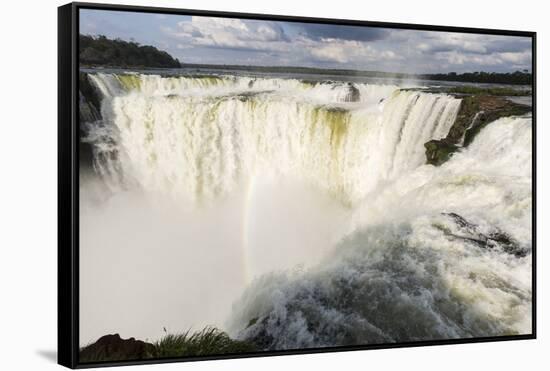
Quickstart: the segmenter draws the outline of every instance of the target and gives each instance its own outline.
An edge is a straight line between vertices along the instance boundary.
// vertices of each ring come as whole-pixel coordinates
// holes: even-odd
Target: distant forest
[[[176,58],[152,46],[142,45],[136,42],[117,39],[113,40],[103,36],[80,35],[79,56],[81,66],[90,66],[150,68],[208,68],[240,71],[294,73],[304,74],[311,73],[325,75],[350,75],[370,77],[406,79],[413,79],[481,83],[489,83],[527,85],[532,84],[532,74],[526,70],[507,73],[483,72],[458,73],[454,72],[439,74],[414,74],[373,71],[365,71],[346,69],[328,69],[308,67],[284,66],[255,66],[233,65],[189,64],[183,64]]]
[[[180,64],[179,60],[175,59],[166,52],[158,49],[152,46],[144,45],[131,41],[129,42],[119,39],[112,40],[104,36],[99,36],[95,37],[87,35],[80,35],[79,40],[79,57],[81,66],[133,67],[158,68],[179,68]]]
[[[495,83],[506,84],[529,85],[532,83],[532,74],[525,70],[523,71],[518,71],[511,73],[499,73],[477,72],[457,74],[458,73],[453,72],[445,74],[430,74],[421,76],[424,79],[442,81],[472,82],[479,83]]]

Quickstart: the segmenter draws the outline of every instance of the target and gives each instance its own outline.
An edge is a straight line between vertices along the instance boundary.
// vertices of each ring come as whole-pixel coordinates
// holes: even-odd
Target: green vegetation
[[[211,355],[234,353],[251,352],[257,350],[255,346],[247,342],[235,340],[231,339],[227,334],[213,327],[207,327],[200,331],[192,334],[188,332],[177,335],[167,335],[162,339],[154,344],[155,350],[154,357],[158,358],[171,357],[204,356]]]
[[[99,36],[95,37],[87,35],[79,35],[79,57],[81,66],[88,66],[92,67],[97,66],[116,67],[129,68],[127,67],[146,68],[179,68],[180,64],[179,60],[175,59],[166,52],[149,45],[141,45],[135,42],[129,42],[118,39],[113,40],[103,36]]]
[[[532,74],[526,70],[521,71],[516,71],[512,73],[479,72],[475,72],[458,74],[456,72],[452,72],[443,74],[427,74],[422,76],[422,78],[430,80],[443,81],[471,82],[482,83],[512,84],[519,85],[530,85],[532,82]]]
[[[447,91],[449,93],[461,94],[478,95],[506,96],[531,96],[531,90],[520,90],[511,88],[499,87],[486,88],[470,86],[461,86],[459,87],[454,87]]]
[[[253,352],[258,350],[256,346],[248,342],[231,339],[226,333],[214,327],[207,327],[202,330],[192,334],[188,331],[182,334],[168,334],[153,344],[134,339],[121,339],[118,334],[103,336],[94,343],[80,349],[79,359],[82,363],[148,359],[174,357],[192,357],[249,352]]]

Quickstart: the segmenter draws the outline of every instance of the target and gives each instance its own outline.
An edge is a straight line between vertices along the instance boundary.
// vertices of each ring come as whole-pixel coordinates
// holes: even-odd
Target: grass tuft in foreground
[[[155,350],[154,357],[159,358],[172,357],[201,356],[234,353],[251,352],[257,350],[255,346],[247,342],[231,339],[225,332],[221,331],[214,327],[207,327],[200,331],[190,334],[189,331],[182,334],[168,334],[159,341],[154,344]]]
[[[79,354],[79,359],[81,363],[138,360],[173,357],[194,357],[258,351],[257,347],[253,344],[247,342],[232,339],[224,332],[214,327],[206,327],[200,331],[192,333],[188,331],[182,334],[168,334],[155,343],[144,342],[133,338],[123,339],[117,334],[103,336],[94,343],[81,348]]]

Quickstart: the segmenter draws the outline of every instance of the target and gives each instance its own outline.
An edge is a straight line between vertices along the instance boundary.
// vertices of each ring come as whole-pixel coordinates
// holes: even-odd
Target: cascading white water
[[[154,75],[100,74],[89,75],[104,97],[102,114],[110,126],[116,127],[116,138],[96,135],[93,130],[105,130],[104,126],[94,125],[90,137],[108,139],[110,143],[117,143],[117,153],[125,159],[120,166],[112,164],[116,156],[105,156],[97,162],[103,173],[121,179],[120,174],[112,174],[113,169],[121,168],[124,176],[148,191],[168,193],[196,201],[208,200],[230,193],[239,183],[258,173],[268,172],[273,175],[297,178],[325,191],[347,204],[354,204],[378,185],[415,168],[425,161],[423,144],[431,139],[440,139],[446,135],[456,116],[461,101],[450,96],[399,90],[397,86],[339,83],[309,83],[294,79],[258,78],[226,76],[182,77],[162,77]]]
[[[457,154],[441,167],[423,166],[397,180],[383,191],[365,198],[356,215],[356,222],[349,235],[317,266],[304,273],[278,272],[261,277],[251,285],[233,309],[230,326],[233,336],[250,340],[266,349],[295,349],[299,348],[520,334],[531,333],[531,218],[532,214],[531,183],[531,117],[501,119],[484,128],[468,149]],[[506,244],[483,245],[478,239],[482,236],[499,236],[503,233],[513,237],[520,250],[514,251],[507,250]]]
[[[214,324],[265,349],[279,349],[527,333],[531,325],[531,118],[503,118],[485,127],[471,144],[440,167],[426,165],[424,142],[445,137],[457,116],[461,100],[445,94],[429,94],[389,85],[336,82],[309,82],[296,79],[218,75],[168,77],[146,74],[91,73],[87,74],[102,96],[101,121],[88,124],[86,140],[93,145],[96,171],[113,192],[104,202],[81,202],[81,263],[81,302],[81,343],[85,343],[115,329],[128,336],[159,338],[165,325],[174,331]],[[116,302],[108,316],[100,316],[91,303]],[[94,193],[85,188],[80,197]]]

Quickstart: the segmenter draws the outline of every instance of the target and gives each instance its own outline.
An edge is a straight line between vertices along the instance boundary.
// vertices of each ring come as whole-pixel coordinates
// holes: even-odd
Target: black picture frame
[[[477,28],[470,28],[400,23],[396,23],[290,16],[150,7],[75,2],[58,7],[58,363],[69,368],[82,368],[193,361],[302,354],[441,345],[536,339],[537,320],[536,313],[537,304],[536,295],[536,174],[536,118],[537,114],[536,67],[536,32]],[[532,291],[532,334],[489,337],[420,341],[410,342],[292,350],[268,351],[212,356],[180,358],[166,358],[131,361],[80,363],[78,359],[79,343],[79,168],[78,106],[79,102],[78,91],[78,74],[79,66],[78,55],[79,13],[80,9],[90,9],[135,12],[234,18],[361,26],[401,29],[452,32],[476,34],[519,36],[532,38],[532,118],[533,122],[532,161],[532,194],[533,198],[532,217]]]

